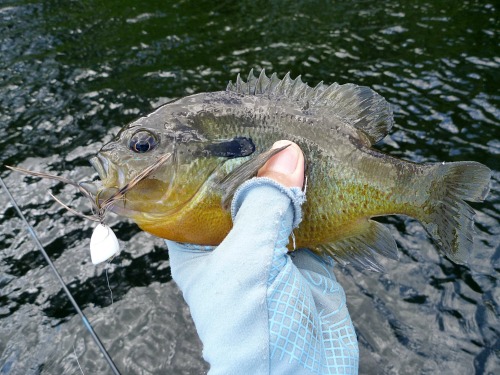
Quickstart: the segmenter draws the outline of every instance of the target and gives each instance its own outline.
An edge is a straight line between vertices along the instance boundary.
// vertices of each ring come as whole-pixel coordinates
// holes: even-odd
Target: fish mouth
[[[104,156],[100,154],[96,154],[98,155],[90,159],[90,163],[97,172],[102,183],[106,187],[111,187],[121,188],[125,186],[127,182],[126,176],[126,172],[120,168],[118,168],[114,165]]]
[[[100,179],[99,181],[83,181],[78,184],[79,186],[95,197],[104,189],[103,182],[107,178],[108,174],[109,162],[104,158],[100,155],[91,158],[89,161],[91,165],[95,170],[98,174]]]
[[[99,153],[88,161],[98,174],[100,179],[99,181],[88,181],[80,183],[81,186],[99,200],[100,204],[103,202],[121,188],[126,185],[125,173],[111,163],[106,157]],[[108,209],[119,216],[132,217],[138,214],[138,212],[125,207],[125,200],[118,200]]]
[[[107,159],[98,154],[98,155],[90,159],[90,161],[89,161],[92,166],[97,172],[101,180],[105,180],[107,177],[107,172],[109,169],[109,163]]]
[[[130,176],[130,170],[122,165],[115,165],[105,154],[100,153],[88,160],[99,176],[100,180],[96,181],[88,181],[80,183],[80,186],[93,195],[101,204],[111,198],[114,202],[107,208],[112,212],[120,216],[128,217],[133,219],[145,212],[145,206],[148,213],[154,215],[158,209],[163,197],[172,185],[173,181],[164,181],[157,176],[149,175],[154,171],[161,169],[166,161],[171,160],[171,153],[166,153],[149,166],[141,169],[137,168],[139,177],[145,172],[147,173],[137,181],[137,176]],[[113,197],[116,193],[123,190],[123,196],[115,200]],[[161,164],[157,163],[161,160]],[[155,165],[154,169],[150,169]]]

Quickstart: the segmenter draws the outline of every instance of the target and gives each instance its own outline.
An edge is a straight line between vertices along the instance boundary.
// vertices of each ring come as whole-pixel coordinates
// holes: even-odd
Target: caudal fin
[[[473,219],[475,214],[474,210],[464,201],[479,202],[485,199],[489,191],[489,182],[491,175],[490,169],[478,162],[453,162],[455,163],[437,164],[432,165],[431,201],[427,204],[427,214],[420,220],[426,229],[436,242],[441,251],[445,253],[452,261],[462,264],[466,262],[473,247],[474,223]]]

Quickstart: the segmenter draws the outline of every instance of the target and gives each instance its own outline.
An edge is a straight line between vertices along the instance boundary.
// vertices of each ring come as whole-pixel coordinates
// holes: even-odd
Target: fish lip
[[[107,172],[109,167],[109,162],[102,155],[98,154],[98,155],[90,159],[90,161],[89,161],[92,166],[97,172],[101,180],[105,180],[108,174]]]
[[[102,182],[100,181],[83,181],[79,183],[79,186],[89,193],[94,196],[97,196],[100,190],[101,192],[102,188]]]

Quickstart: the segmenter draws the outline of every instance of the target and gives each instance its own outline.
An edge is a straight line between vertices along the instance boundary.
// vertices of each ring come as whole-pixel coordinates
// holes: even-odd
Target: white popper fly
[[[109,226],[103,224],[99,224],[94,230],[90,242],[90,251],[92,263],[95,265],[105,261],[109,259],[115,255],[119,252],[119,244],[116,236]]]
[[[98,199],[99,194],[96,195],[88,186],[93,184],[78,183],[63,177],[40,172],[36,172],[20,168],[7,166],[9,169],[29,175],[61,181],[76,187],[85,196],[90,200],[93,208],[93,215],[86,215],[81,213],[66,205],[49,192],[50,195],[60,204],[69,211],[78,216],[100,223],[94,230],[91,238],[90,245],[91,259],[93,264],[99,264],[111,258],[119,252],[119,243],[114,233],[111,228],[101,223],[102,222],[108,210],[115,202],[123,199],[126,193],[140,182],[149,176],[159,167],[172,157],[172,153],[167,153],[160,156],[156,161],[141,172],[123,187],[106,199],[102,201]]]

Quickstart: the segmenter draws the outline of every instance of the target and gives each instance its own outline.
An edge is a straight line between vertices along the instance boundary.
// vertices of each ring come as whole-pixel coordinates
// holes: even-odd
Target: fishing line
[[[113,305],[113,295],[112,290],[110,286],[109,278],[108,273],[108,267],[110,263],[109,261],[105,269],[105,272],[107,283],[108,288],[110,292],[111,301],[111,305]]]
[[[66,295],[82,320],[84,325],[91,335],[94,341],[103,355],[113,373],[116,375],[121,375],[121,374],[108,353],[86,317],[80,308],[67,287],[52,261],[51,260],[45,250],[38,238],[33,228],[28,222],[23,214],[14,198],[1,177],[0,178],[0,184],[5,191],[17,213],[25,225],[27,230],[48,264],[61,285]]]
[[[82,374],[83,375],[85,375],[81,366],[80,365],[74,344],[73,342],[73,349],[76,361],[80,370]]]

